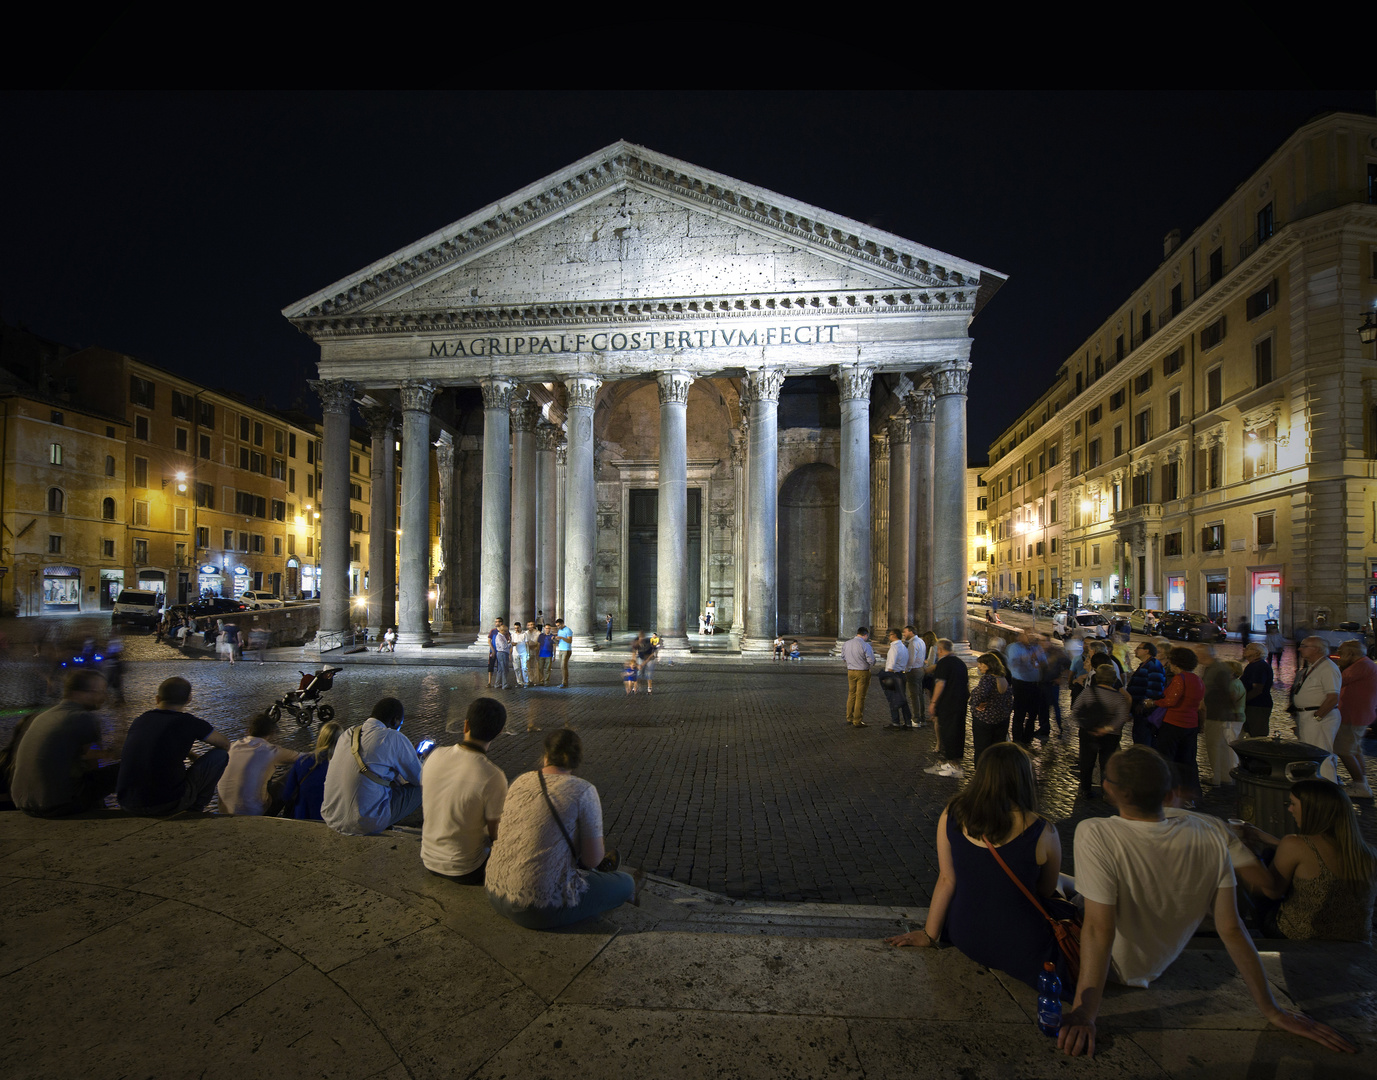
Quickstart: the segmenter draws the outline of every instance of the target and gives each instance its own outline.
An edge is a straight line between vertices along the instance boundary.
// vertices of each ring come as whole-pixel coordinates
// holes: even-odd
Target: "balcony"
[[[1162,516],[1162,505],[1158,503],[1147,503],[1129,507],[1113,513],[1113,523],[1116,528],[1121,528],[1140,523],[1155,523],[1160,521]]]

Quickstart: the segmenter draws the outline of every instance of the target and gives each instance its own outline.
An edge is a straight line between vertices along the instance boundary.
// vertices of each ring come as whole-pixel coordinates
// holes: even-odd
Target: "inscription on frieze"
[[[702,350],[783,345],[807,346],[833,344],[840,324],[801,324],[781,326],[757,327],[748,331],[740,328],[663,331],[600,331],[593,333],[561,333],[545,335],[475,336],[433,339],[429,343],[429,357],[522,356],[567,353],[595,353],[679,350]]]

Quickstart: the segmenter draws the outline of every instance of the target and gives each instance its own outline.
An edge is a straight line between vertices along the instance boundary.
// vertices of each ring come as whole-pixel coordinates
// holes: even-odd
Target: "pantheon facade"
[[[434,633],[486,629],[494,621],[562,617],[583,640],[598,637],[609,612],[619,628],[657,630],[670,648],[682,648],[710,601],[719,627],[739,635],[743,651],[769,648],[776,634],[845,637],[861,625],[912,623],[958,641],[966,639],[966,420],[971,320],[1005,280],[997,272],[803,203],[621,141],[445,228],[284,309],[284,315],[320,345],[318,392],[324,404],[321,625],[326,632],[349,626],[349,431],[355,404],[372,432],[369,625],[396,625],[401,646],[426,645]]]

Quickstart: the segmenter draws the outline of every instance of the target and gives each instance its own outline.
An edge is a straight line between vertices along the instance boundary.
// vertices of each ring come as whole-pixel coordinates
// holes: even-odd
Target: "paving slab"
[[[604,1007],[560,1004],[548,1009],[474,1074],[483,1080],[538,1080],[581,1076],[621,1080],[644,1080],[648,1077],[673,1077],[677,1080],[792,1080],[798,1078],[861,1080],[865,1076],[845,1020],[829,1018]]]

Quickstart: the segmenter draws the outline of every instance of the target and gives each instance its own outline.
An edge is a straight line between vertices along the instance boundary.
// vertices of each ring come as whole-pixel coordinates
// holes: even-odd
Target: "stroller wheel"
[[[319,707],[319,716],[322,723],[330,722],[334,719],[335,713],[333,707],[327,704],[324,704]]]
[[[268,710],[269,715],[273,721],[280,721],[282,714],[282,709],[280,704],[274,703]]]

